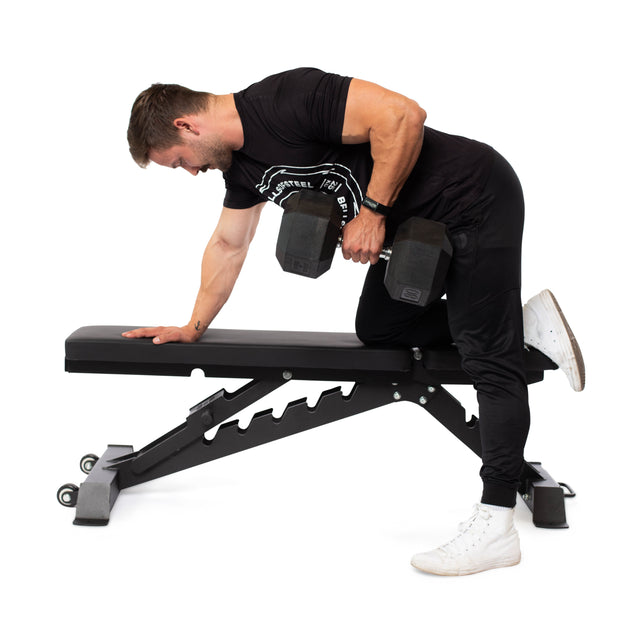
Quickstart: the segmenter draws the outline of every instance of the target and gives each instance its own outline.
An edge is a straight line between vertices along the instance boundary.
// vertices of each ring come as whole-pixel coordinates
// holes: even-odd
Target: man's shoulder
[[[285,91],[297,91],[301,90],[305,91],[311,88],[319,86],[328,78],[334,77],[340,77],[336,74],[327,72],[314,67],[300,67],[292,69],[278,72],[270,75],[252,84],[237,94],[243,97],[249,99],[253,97],[267,94],[276,94]]]

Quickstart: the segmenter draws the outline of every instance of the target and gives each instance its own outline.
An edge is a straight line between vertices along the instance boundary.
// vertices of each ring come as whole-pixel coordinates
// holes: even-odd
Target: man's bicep
[[[266,203],[262,202],[245,209],[235,209],[223,206],[221,214],[216,228],[212,237],[212,241],[222,242],[232,248],[239,249],[248,247],[252,240],[255,234],[259,220],[261,211]]]

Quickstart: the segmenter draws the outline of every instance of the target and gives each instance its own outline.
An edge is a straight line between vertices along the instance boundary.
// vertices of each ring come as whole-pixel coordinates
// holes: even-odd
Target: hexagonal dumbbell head
[[[392,248],[392,254],[385,275],[385,286],[393,299],[420,306],[425,306],[442,296],[452,251],[445,224],[425,219],[415,217],[407,220],[398,228]]]
[[[341,210],[336,198],[318,191],[308,190],[301,190],[288,198],[284,210],[276,246],[276,257],[284,271],[316,279],[330,268],[337,245],[341,227]]]

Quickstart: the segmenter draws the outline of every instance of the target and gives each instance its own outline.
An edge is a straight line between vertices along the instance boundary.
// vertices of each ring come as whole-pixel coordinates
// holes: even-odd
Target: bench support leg
[[[544,468],[537,462],[525,462],[519,492],[522,498],[532,512],[534,525],[543,528],[568,528],[565,509],[565,497],[575,497],[575,493],[565,484],[556,482]],[[568,492],[564,491],[566,486]]]
[[[567,528],[564,498],[576,496],[568,486],[568,493],[563,489],[567,486],[556,482],[546,470],[537,462],[525,462],[523,468],[518,492],[531,512],[534,525],[541,528]],[[435,418],[480,457],[482,452],[477,418],[473,417],[467,423],[464,409],[457,399],[439,385],[432,385],[427,387],[428,396],[420,396],[418,402]],[[415,397],[410,397],[409,400],[416,402]]]
[[[287,382],[280,380],[253,380],[232,394],[222,389],[191,409],[185,422],[135,453],[130,446],[110,446],[95,464],[86,481],[63,500],[60,493],[67,485],[59,489],[59,501],[67,506],[77,506],[75,524],[88,525],[107,524],[111,510],[120,490],[351,416],[399,401],[409,401],[425,409],[477,455],[481,456],[481,444],[477,418],[466,421],[466,411],[459,401],[440,385],[415,382],[397,384],[387,383],[357,383],[346,397],[340,387],[328,389],[321,394],[315,406],[310,407],[305,398],[290,403],[279,418],[275,418],[271,409],[255,414],[246,429],[239,429],[238,420],[225,421]],[[555,528],[567,527],[564,509],[564,498],[569,496],[538,463],[526,463],[521,478],[520,494],[533,514],[535,526]],[[217,425],[217,432],[211,437],[207,436]]]
[[[107,466],[112,458],[133,452],[133,447],[124,445],[109,445],[103,455],[96,461],[84,482],[70,493],[70,503],[66,506],[76,506],[76,514],[74,524],[83,525],[99,526],[108,524],[111,510],[118,496],[120,490],[117,471],[110,470]]]

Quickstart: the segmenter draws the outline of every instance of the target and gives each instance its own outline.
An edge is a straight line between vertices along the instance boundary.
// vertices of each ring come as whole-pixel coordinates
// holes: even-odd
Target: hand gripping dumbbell
[[[425,306],[442,295],[447,271],[452,253],[452,248],[444,224],[421,218],[413,217],[402,223],[397,230],[392,248],[383,250],[379,257],[388,260],[384,283],[391,298],[419,306]],[[316,279],[330,268],[336,249],[341,243],[341,209],[335,197],[315,190],[301,190],[288,198],[284,210],[276,247],[276,256],[284,271]]]

